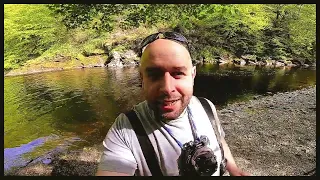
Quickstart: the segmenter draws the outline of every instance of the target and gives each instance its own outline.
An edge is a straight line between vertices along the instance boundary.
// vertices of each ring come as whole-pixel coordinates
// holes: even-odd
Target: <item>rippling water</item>
[[[82,69],[9,77],[5,77],[4,82],[4,147],[5,171],[15,166],[22,166],[38,156],[65,148],[77,148],[95,143],[101,143],[111,125],[119,113],[128,110],[135,104],[143,100],[140,85],[140,80],[137,68],[110,69],[98,68]],[[246,67],[242,68],[230,66],[205,65],[197,68],[197,75],[195,80],[194,95],[206,97],[214,102],[219,108],[233,101],[245,99],[249,96],[269,92],[288,91],[316,84],[316,70],[308,69],[295,69]]]

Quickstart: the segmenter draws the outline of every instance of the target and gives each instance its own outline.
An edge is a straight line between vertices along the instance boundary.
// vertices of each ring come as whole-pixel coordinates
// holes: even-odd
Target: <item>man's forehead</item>
[[[147,66],[150,67],[160,66],[173,67],[180,67],[184,66],[187,68],[192,65],[191,58],[189,53],[186,48],[178,43],[169,40],[163,39],[159,39],[148,45],[144,52],[143,52],[140,63],[141,68],[145,69]]]
[[[149,66],[144,69],[148,72],[151,71],[157,71],[161,70],[159,71],[167,70],[166,68],[158,66]],[[169,70],[174,71],[186,71],[189,69],[185,66],[176,66],[168,68]]]
[[[146,53],[144,52],[148,52],[148,54],[158,53],[165,52],[172,52],[170,53],[176,52],[180,54],[180,53],[185,54],[189,54],[189,52],[187,48],[185,46],[178,42],[173,40],[165,39],[158,39],[151,43],[146,46],[143,51],[142,55]]]
[[[163,39],[159,38],[161,39],[155,40],[155,41],[151,43],[146,45],[146,46],[142,48],[142,53],[150,46],[157,45],[155,46],[159,46],[159,44],[161,44],[160,47],[162,46],[166,46],[166,44],[175,44],[175,46],[177,46],[185,48],[189,54],[189,52],[188,47],[184,44],[181,43],[181,42],[171,39]]]
[[[169,71],[178,70],[187,70],[191,68],[192,68],[192,64],[190,60],[185,58],[172,58],[174,59],[166,58],[154,58],[156,59],[150,58],[146,58],[141,62],[140,67],[142,71],[142,69],[147,70],[145,69],[153,70],[157,69],[162,70],[171,70]]]

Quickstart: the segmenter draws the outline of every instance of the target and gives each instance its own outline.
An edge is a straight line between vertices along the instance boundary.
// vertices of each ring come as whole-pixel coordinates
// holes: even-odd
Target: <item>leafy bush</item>
[[[85,54],[89,55],[93,52],[109,51],[113,48],[131,48],[137,46],[129,44],[141,41],[142,37],[155,30],[173,30],[183,33],[191,43],[193,59],[211,59],[225,55],[239,57],[243,55],[255,55],[259,59],[277,59],[296,58],[316,62],[316,10],[314,4],[219,4],[52,4],[44,5],[5,5],[4,17],[5,31],[5,58],[4,69],[17,68],[29,59],[49,59],[57,54],[64,54],[75,57]],[[121,46],[106,47],[105,44],[111,44],[115,42],[121,42]],[[133,35],[127,40],[129,31]]]
[[[32,4],[25,5],[21,4],[17,5],[10,4],[6,4],[4,7],[4,48],[5,50],[4,55],[5,69],[10,69],[15,68],[22,64],[28,60],[38,57],[44,52],[57,42],[61,41],[60,37],[64,36],[64,26],[60,22],[45,5],[30,5]]]

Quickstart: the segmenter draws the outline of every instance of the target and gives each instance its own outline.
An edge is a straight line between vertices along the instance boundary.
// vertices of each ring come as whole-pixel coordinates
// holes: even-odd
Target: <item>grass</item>
[[[85,67],[102,66],[108,57],[108,53],[114,51],[123,52],[133,48],[141,41],[143,37],[161,30],[167,29],[168,25],[159,23],[151,27],[142,26],[135,28],[124,30],[120,28],[116,28],[111,32],[103,32],[99,34],[92,30],[88,30],[78,29],[70,30],[66,36],[44,52],[38,57],[28,60],[24,64],[18,65],[13,63],[5,62],[4,67],[6,71],[5,74],[10,75],[24,74],[28,73],[46,71],[68,69]]]

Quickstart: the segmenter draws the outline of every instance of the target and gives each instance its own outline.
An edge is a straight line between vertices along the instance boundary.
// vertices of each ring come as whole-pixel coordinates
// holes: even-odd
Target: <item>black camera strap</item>
[[[126,115],[128,118],[131,124],[133,129],[135,132],[137,137],[143,153],[146,160],[148,166],[151,172],[152,176],[163,176],[162,172],[159,165],[156,154],[148,136],[145,131],[141,122],[137,116],[134,110],[130,110],[130,111],[126,113]]]
[[[214,118],[214,117],[211,106],[210,105],[206,99],[202,97],[198,97],[199,100],[204,108],[209,119],[212,125],[216,136],[219,144],[220,144],[221,137],[219,132],[218,130],[218,126],[219,122],[218,119]]]
[[[206,99],[202,97],[198,97],[198,98],[205,110],[208,117],[209,118],[215,133],[220,149],[221,149],[222,161],[226,163],[226,160],[224,156],[224,151],[221,142],[221,138],[220,134],[218,130],[218,124],[220,124],[219,119],[214,117],[212,109],[210,105]],[[225,167],[220,167],[220,176],[225,173],[226,170]],[[224,165],[226,165],[225,163]]]
[[[156,154],[148,136],[145,131],[141,122],[134,111],[135,110],[130,110],[129,112],[125,113],[128,118],[137,137],[143,153],[147,163],[152,175],[155,176],[163,176],[162,172],[159,165]],[[218,129],[219,120],[215,118],[214,117],[211,106],[210,105],[206,99],[202,97],[198,97],[198,98],[202,105],[208,117],[209,118],[215,133],[219,145],[221,149],[222,157],[224,159],[224,155],[223,150],[221,144],[221,137],[219,132]]]

